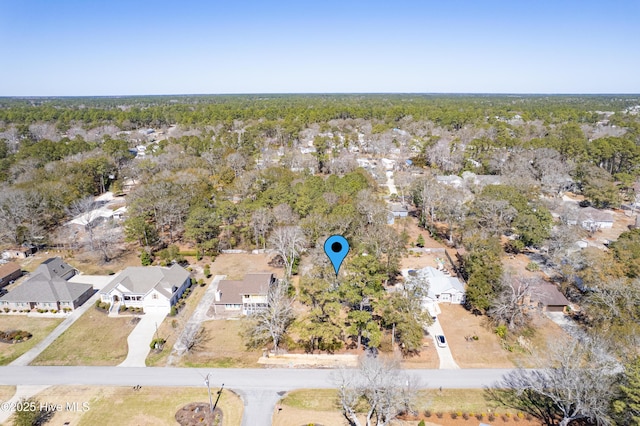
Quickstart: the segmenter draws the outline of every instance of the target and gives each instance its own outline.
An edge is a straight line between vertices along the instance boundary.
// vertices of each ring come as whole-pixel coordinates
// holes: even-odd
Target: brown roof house
[[[176,263],[169,268],[156,266],[138,267],[128,267],[112,279],[100,292],[101,302],[111,303],[111,309],[116,311],[121,304],[128,307],[141,307],[146,312],[169,312],[192,282],[189,272]]]
[[[214,303],[215,309],[218,314],[224,313],[238,316],[243,315],[249,315],[257,311],[264,309],[268,306],[268,301],[267,296],[270,286],[276,283],[276,279],[273,273],[252,273],[246,275],[242,281],[230,280],[221,280],[218,285]]]
[[[528,305],[532,308],[540,308],[544,311],[553,312],[563,312],[570,303],[566,297],[561,293],[556,285],[545,281],[539,281],[531,287],[530,292],[525,298],[524,303]],[[511,284],[514,285],[515,281]]]
[[[5,287],[13,281],[22,276],[22,271],[20,265],[14,262],[7,262],[9,263],[0,264],[0,288]]]
[[[41,264],[29,277],[25,282],[0,298],[0,309],[6,310],[29,311],[35,309],[41,309],[53,311],[70,311],[80,306],[91,297],[94,292],[91,284],[74,283],[66,281],[78,272],[60,258],[49,258]]]

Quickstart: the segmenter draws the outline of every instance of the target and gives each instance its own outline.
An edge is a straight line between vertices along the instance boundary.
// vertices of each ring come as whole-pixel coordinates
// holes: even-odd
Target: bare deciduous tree
[[[294,320],[293,301],[288,295],[289,284],[287,280],[282,280],[270,286],[267,292],[267,306],[252,313],[249,317],[249,323],[245,329],[245,336],[248,346],[255,347],[265,343],[270,340],[273,345],[273,351],[277,354],[279,350],[279,345],[282,337]]]
[[[300,226],[281,226],[273,230],[269,239],[269,245],[273,247],[276,252],[281,256],[285,264],[285,273],[286,277],[290,277],[292,273],[292,269],[294,261],[301,253],[304,249],[306,244],[306,240]]]
[[[505,375],[500,381],[486,391],[489,397],[507,406],[529,413],[547,425],[567,426],[573,421],[583,419],[599,425],[612,425],[610,414],[611,402],[617,391],[615,385],[622,367],[608,354],[602,342],[591,340],[579,341],[572,339],[567,341],[559,342],[537,357],[540,368],[530,370],[518,369]]]
[[[251,220],[251,225],[253,230],[256,246],[259,248],[261,240],[264,249],[266,246],[266,236],[270,228],[273,221],[273,217],[267,208],[260,208],[253,212]]]
[[[227,156],[226,160],[227,164],[234,172],[236,178],[245,168],[247,164],[246,158],[242,154],[235,152]]]
[[[76,218],[86,231],[89,241],[91,251],[94,251],[94,240],[96,221],[100,216],[100,212],[97,205],[92,196],[90,196],[73,201],[68,210],[69,214]]]
[[[292,210],[289,204],[284,203],[278,205],[273,208],[273,216],[277,224],[282,225],[293,225],[297,224],[299,220],[299,216]]]
[[[472,212],[472,219],[477,223],[477,227],[491,235],[500,235],[510,228],[511,223],[517,214],[516,209],[512,207],[508,201],[482,197],[478,197],[474,200]]]
[[[100,252],[103,262],[109,262],[117,255],[116,250],[117,244],[123,240],[123,236],[122,227],[118,226],[111,218],[105,225],[94,238],[95,248]]]
[[[0,192],[0,240],[12,244],[18,245],[24,242],[32,242],[42,236],[43,230],[42,223],[46,218],[46,213],[47,205],[41,194],[35,191],[28,191],[17,189],[2,188]]]
[[[436,217],[436,208],[440,199],[444,197],[444,189],[436,180],[434,176],[427,176],[417,181],[414,192],[414,202],[420,208],[422,225],[426,228],[434,222]]]
[[[530,301],[539,301],[541,280],[536,277],[530,278],[515,274],[511,271],[504,271],[502,278],[501,289],[494,301],[488,313],[491,318],[498,323],[506,325],[509,330],[514,330],[523,327],[529,322],[531,310],[528,305]]]
[[[351,426],[361,426],[362,424],[358,416],[357,408],[363,399],[366,403],[365,426],[375,425],[380,426],[387,425],[401,413],[413,411],[414,399],[416,397],[417,381],[413,378],[401,372],[397,361],[367,355],[360,358],[360,364],[358,369],[339,369],[334,376],[334,381],[338,388],[339,402],[344,416]]]

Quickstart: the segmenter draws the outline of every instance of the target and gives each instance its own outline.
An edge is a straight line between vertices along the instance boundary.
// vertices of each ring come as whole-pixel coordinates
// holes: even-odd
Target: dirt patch
[[[67,257],[66,260],[84,274],[93,275],[110,275],[119,272],[129,266],[141,266],[138,250],[130,246],[123,250],[121,254],[107,263],[96,260],[96,254],[84,251],[76,254],[72,257]]]
[[[217,407],[212,411],[208,403],[204,402],[193,402],[195,403],[190,403],[182,407],[175,415],[176,421],[182,426],[190,426],[201,425],[206,426],[223,425],[223,412]]]
[[[422,347],[419,354],[402,358],[401,364],[403,368],[410,369],[435,369],[439,367],[439,358],[431,336],[424,336]]]
[[[313,424],[317,425],[334,426],[349,425],[343,415],[338,412],[315,411],[307,410],[281,405],[279,411],[277,408],[272,417],[272,426],[299,426]]]
[[[486,323],[486,317],[474,315],[460,305],[452,305],[440,303],[441,314],[437,317],[445,334],[454,359],[461,368],[510,368],[514,366],[513,362],[509,359],[509,354],[502,346],[499,338]],[[467,337],[478,336],[476,341]]]
[[[532,314],[532,319],[530,327],[517,335],[510,336],[509,341],[512,345],[513,351],[509,356],[517,366],[527,368],[532,368],[537,366],[538,356],[535,354],[545,353],[550,344],[554,342],[562,341],[566,340],[569,336],[560,326],[547,317],[541,312],[536,312]],[[520,346],[520,342],[524,343],[525,347]]]
[[[241,280],[246,273],[265,272],[270,272],[274,273],[278,276],[282,276],[284,272],[282,268],[275,268],[268,265],[273,255],[265,254],[239,254],[222,254],[216,257],[210,268],[212,275],[226,275],[229,280]]]

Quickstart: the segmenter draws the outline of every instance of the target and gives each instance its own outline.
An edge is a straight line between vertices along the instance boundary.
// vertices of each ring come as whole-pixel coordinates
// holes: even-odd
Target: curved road
[[[110,367],[81,367],[0,366],[0,385],[53,385],[156,386],[181,386],[204,387],[203,377],[210,373],[212,388],[219,387],[224,383],[224,387],[235,391],[243,397],[245,407],[242,425],[253,426],[270,425],[274,406],[284,392],[301,388],[335,388],[332,378],[334,370],[322,369],[218,369],[135,367],[126,368]],[[482,369],[422,370],[405,370],[408,374],[418,377],[421,388],[482,388],[490,385],[499,380],[510,369]]]

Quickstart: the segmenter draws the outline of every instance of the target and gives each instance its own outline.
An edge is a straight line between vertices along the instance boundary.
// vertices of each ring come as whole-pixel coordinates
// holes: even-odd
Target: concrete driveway
[[[118,275],[89,275],[79,274],[74,276],[67,281],[77,283],[91,284],[95,290],[100,290],[103,288]]]
[[[128,345],[128,352],[127,357],[122,363],[117,366],[121,367],[146,367],[146,359],[151,349],[150,344],[153,339],[158,328],[167,315],[167,312],[148,312],[143,315],[140,321],[131,332],[127,339]]]
[[[448,344],[443,348],[438,346],[437,342],[434,337],[437,335],[444,335],[444,333],[439,321],[440,320],[436,320],[432,325],[428,327],[428,333],[432,336],[434,343],[440,362],[439,369],[458,369],[460,368],[454,360]],[[445,335],[445,339],[447,342],[449,341]]]
[[[175,343],[172,352],[167,361],[167,365],[174,365],[179,358],[187,352],[189,344],[199,330],[202,322],[210,318],[207,314],[214,301],[219,282],[227,276],[225,275],[216,275],[207,288],[205,293]]]

